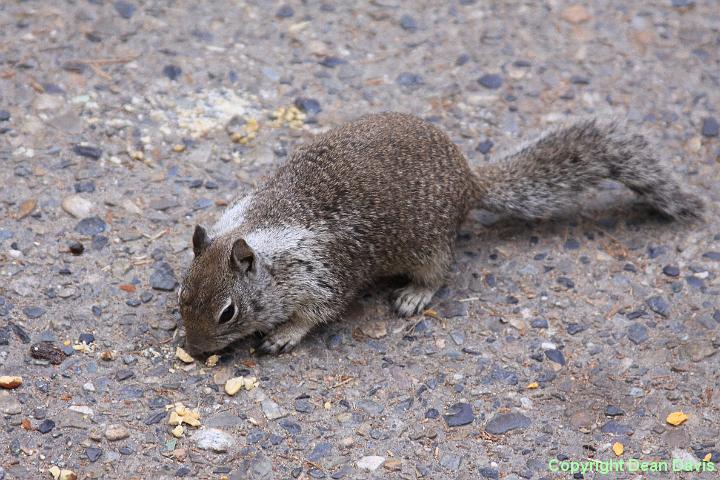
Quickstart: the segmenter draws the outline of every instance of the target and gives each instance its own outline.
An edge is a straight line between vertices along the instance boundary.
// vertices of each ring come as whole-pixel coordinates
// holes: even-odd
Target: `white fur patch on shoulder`
[[[310,230],[299,227],[270,227],[268,228],[261,228],[250,232],[246,235],[245,240],[254,251],[261,255],[272,256],[276,253],[281,252],[285,252],[291,250],[300,253],[302,248],[312,248],[316,243],[317,235]]]
[[[254,196],[253,194],[249,194],[235,202],[232,206],[225,210],[219,220],[215,223],[211,229],[211,236],[214,237],[219,236],[237,227],[243,223],[246,212],[250,206]]]

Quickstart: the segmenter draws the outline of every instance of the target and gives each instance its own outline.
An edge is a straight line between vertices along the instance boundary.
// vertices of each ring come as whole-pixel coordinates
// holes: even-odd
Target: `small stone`
[[[0,121],[8,121],[11,117],[11,115],[9,111],[5,110],[0,110]]]
[[[231,435],[221,430],[213,428],[206,428],[197,432],[193,435],[193,439],[199,449],[208,450],[219,453],[225,452],[235,445],[235,438]]]
[[[492,141],[488,139],[481,142],[477,145],[476,150],[482,154],[488,154],[491,150],[494,145]]]
[[[95,462],[102,456],[103,452],[103,450],[99,448],[95,447],[90,447],[86,448],[85,453],[90,462]]]
[[[461,465],[462,461],[462,457],[460,455],[452,453],[445,453],[441,455],[439,462],[441,466],[450,470],[455,471],[459,469]]]
[[[134,14],[136,10],[136,6],[135,5],[124,0],[116,0],[113,5],[116,11],[122,18],[126,19],[130,19]]]
[[[571,279],[567,277],[561,276],[556,279],[556,283],[557,283],[567,289],[571,289],[575,287],[574,283]]]
[[[78,338],[79,343],[84,343],[88,345],[89,345],[95,341],[95,336],[91,333],[81,333]]]
[[[404,30],[412,32],[416,31],[418,28],[417,24],[413,17],[406,14],[401,17],[400,21],[400,25]]]
[[[566,241],[563,246],[565,250],[576,250],[580,248],[580,243],[577,239],[571,238],[567,240]]]
[[[294,406],[296,411],[303,413],[312,413],[315,408],[313,404],[306,398],[299,398],[294,401]]]
[[[475,418],[470,404],[466,403],[457,403],[448,409],[448,414],[444,415],[444,419],[449,427],[456,427],[466,425],[472,423]]]
[[[613,420],[610,420],[601,427],[601,433],[609,433],[621,435],[632,435],[634,432],[633,428],[627,425],[619,423]]]
[[[32,319],[36,319],[40,317],[46,313],[45,309],[36,306],[33,306],[29,307],[23,308],[23,312],[27,318]]]
[[[503,82],[502,77],[497,74],[485,74],[478,79],[478,83],[482,86],[488,89],[492,89],[492,90],[500,88]]]
[[[408,72],[403,72],[396,78],[396,82],[398,85],[408,87],[420,85],[424,82],[420,75]]]
[[[578,4],[576,5],[572,5],[564,9],[561,13],[561,18],[566,21],[573,24],[580,24],[588,21],[591,17],[589,11],[583,6]]]
[[[81,255],[84,251],[84,245],[81,243],[76,241],[72,241],[68,246],[68,250],[74,255]]]
[[[294,102],[295,107],[299,109],[302,112],[308,114],[306,115],[314,116],[321,112],[321,108],[320,104],[316,99],[304,97],[297,97]]]
[[[111,424],[106,427],[104,434],[106,438],[110,441],[116,441],[124,439],[129,437],[129,431],[123,426],[119,424]]]
[[[328,68],[334,68],[340,65],[346,64],[348,62],[336,56],[327,56],[320,61],[319,64]]]
[[[612,417],[625,415],[625,412],[621,409],[615,406],[611,405],[610,405],[606,407],[605,414],[607,416]]]
[[[156,262],[154,266],[154,270],[150,277],[150,284],[153,289],[164,291],[173,291],[177,285],[177,281],[174,273],[169,263],[162,261],[160,262]]]
[[[83,219],[90,216],[94,209],[94,203],[77,194],[66,196],[61,203],[62,209],[74,217]]]
[[[76,226],[74,230],[82,235],[91,236],[91,237],[99,234],[105,231],[107,227],[105,222],[100,218],[96,216],[93,217],[83,218]]]
[[[37,429],[40,433],[44,434],[48,433],[53,430],[55,426],[55,422],[49,419],[46,419],[42,422],[41,422]]]
[[[78,144],[73,146],[73,152],[80,156],[97,160],[101,158],[103,151],[99,148],[94,146],[82,144]]]
[[[66,356],[62,351],[51,342],[40,342],[33,344],[30,348],[30,353],[31,357],[40,360],[45,360],[55,365],[59,365],[65,360]]]
[[[560,365],[565,365],[566,361],[562,352],[562,351],[555,349],[549,349],[544,352],[546,357],[550,360]]]
[[[357,467],[363,470],[374,471],[378,469],[385,461],[385,457],[377,456],[365,456],[357,461]]]
[[[677,277],[680,275],[680,271],[678,267],[669,265],[663,268],[663,272],[666,276],[673,277]]]
[[[182,70],[180,66],[170,64],[163,67],[162,73],[169,79],[173,81],[177,80],[182,74]]]
[[[714,251],[710,251],[705,253],[704,253],[702,257],[713,261],[720,261],[720,252]]]
[[[499,477],[499,472],[497,469],[489,467],[480,467],[478,470],[481,476],[488,479],[493,480],[497,480]]]
[[[530,324],[532,328],[541,329],[546,329],[550,326],[549,325],[547,320],[543,318],[536,318],[531,321]]]
[[[628,337],[634,344],[638,345],[649,339],[648,333],[648,329],[644,325],[637,323],[631,325],[628,329]]]
[[[378,320],[376,321],[371,321],[364,324],[361,327],[362,332],[367,336],[374,339],[384,338],[387,334],[387,327],[386,322]]]
[[[74,189],[76,193],[91,193],[95,192],[96,188],[94,180],[88,180],[79,182],[74,185]]]
[[[301,433],[302,429],[299,424],[288,419],[281,419],[278,423],[282,428],[292,435],[297,435]]]
[[[291,6],[287,5],[283,5],[278,8],[278,9],[275,14],[276,18],[289,18],[294,16],[294,10]]]
[[[316,462],[330,455],[332,451],[332,444],[325,442],[317,443],[312,452],[308,455],[307,459],[312,462]]]
[[[14,389],[19,387],[22,383],[22,377],[18,376],[0,376],[0,387],[7,389]]]
[[[702,135],[709,138],[714,137],[718,137],[720,133],[720,126],[717,120],[713,117],[708,117],[703,120],[702,129]]]
[[[386,460],[384,464],[383,463],[383,468],[389,471],[401,471],[402,469],[402,462],[398,459],[393,459],[395,458]]]
[[[670,308],[668,301],[662,296],[654,296],[647,299],[646,303],[651,310],[660,315],[664,317],[668,317]]]
[[[497,414],[485,425],[485,431],[493,435],[503,434],[509,431],[517,429],[525,429],[531,424],[531,419],[519,413],[506,413],[504,414]]]
[[[285,412],[274,400],[266,399],[261,402],[261,405],[263,412],[268,419],[269,420],[274,420],[282,418],[287,416],[287,412]]]

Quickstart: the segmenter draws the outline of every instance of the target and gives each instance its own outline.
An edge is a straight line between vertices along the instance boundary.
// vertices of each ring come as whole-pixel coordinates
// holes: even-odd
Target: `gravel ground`
[[[719,197],[720,13],[715,0],[596,1],[597,8],[550,1],[287,2],[70,0],[60,2],[8,0],[0,8],[0,374],[23,377],[18,389],[0,389],[0,479],[52,478],[51,467],[72,471],[80,478],[503,478],[574,478],[547,470],[550,459],[720,460],[720,242]],[[403,321],[390,313],[385,285],[361,298],[341,322],[317,329],[291,355],[255,356],[256,338],[242,343],[213,366],[179,361],[174,355],[184,336],[176,306],[175,285],[191,259],[190,236],[195,223],[210,224],[230,201],[286,160],[288,152],[309,136],[364,112],[396,110],[419,114],[446,129],[476,165],[546,127],[576,115],[616,116],[645,130],[665,162],[709,203],[705,224],[683,225],[664,222],[632,202],[632,195],[610,183],[580,202],[586,206],[565,220],[530,224],[474,212],[461,232],[454,269],[427,315]],[[238,375],[258,380],[231,397],[224,391],[225,381]],[[668,473],[656,478],[717,478],[718,473]],[[689,418],[680,426],[667,424],[666,415],[681,410]],[[179,417],[195,424],[194,409],[202,426],[174,429]],[[625,448],[621,457],[612,452],[616,442]]]

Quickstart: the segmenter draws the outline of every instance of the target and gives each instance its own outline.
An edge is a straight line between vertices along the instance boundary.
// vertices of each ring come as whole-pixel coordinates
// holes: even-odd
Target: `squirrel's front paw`
[[[405,317],[414,315],[423,311],[425,307],[429,304],[435,292],[435,290],[429,288],[421,287],[412,284],[395,291],[395,298],[394,303],[395,311],[401,316]]]
[[[298,345],[308,330],[303,328],[303,326],[290,323],[279,326],[273,331],[266,335],[259,349],[266,353],[274,354],[290,352],[296,345]]]

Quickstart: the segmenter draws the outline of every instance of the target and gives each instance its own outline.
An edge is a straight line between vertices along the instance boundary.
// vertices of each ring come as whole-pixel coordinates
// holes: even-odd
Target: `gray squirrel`
[[[414,116],[400,113],[369,114],[318,136],[313,142],[297,148],[287,161],[264,184],[229,207],[209,231],[197,225],[192,238],[194,258],[178,292],[181,313],[186,331],[186,350],[196,357],[224,348],[239,339],[258,332],[266,335],[260,349],[272,353],[289,351],[316,325],[337,320],[361,290],[380,277],[404,276],[409,283],[394,292],[394,308],[401,317],[421,313],[441,286],[451,263],[457,230],[472,207],[528,219],[543,219],[575,209],[578,194],[606,178],[623,183],[662,214],[681,221],[700,218],[704,205],[698,197],[685,191],[648,150],[646,140],[613,124],[586,120],[547,133],[493,163],[472,171],[458,147],[438,128]]]

